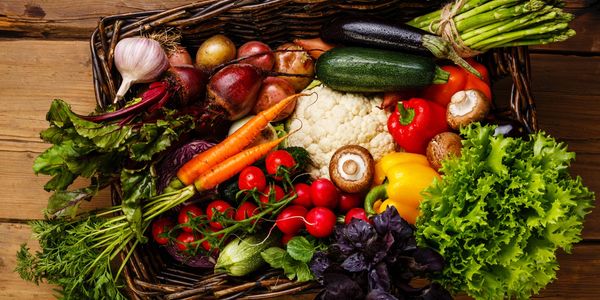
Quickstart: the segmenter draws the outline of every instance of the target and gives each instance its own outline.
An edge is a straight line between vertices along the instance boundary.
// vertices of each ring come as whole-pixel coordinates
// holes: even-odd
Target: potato
[[[261,89],[258,95],[258,99],[253,109],[253,113],[257,114],[262,111],[265,110],[278,103],[282,100],[295,93],[294,88],[286,80],[276,77],[268,77],[263,80]],[[287,118],[295,109],[296,102],[294,101],[287,106],[273,121],[278,121]]]
[[[232,60],[236,57],[236,48],[234,44],[230,39],[223,35],[219,34],[211,37],[203,42],[200,46],[196,54],[196,60],[195,64],[197,68],[208,71],[211,71],[214,67]]]

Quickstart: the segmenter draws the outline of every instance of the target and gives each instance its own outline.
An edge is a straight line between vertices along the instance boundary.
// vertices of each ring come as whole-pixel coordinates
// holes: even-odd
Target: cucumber
[[[445,83],[450,74],[439,68],[431,58],[393,51],[358,47],[340,47],[326,52],[319,57],[316,64],[316,77],[325,84],[333,89],[346,92],[376,92],[395,91],[423,87],[435,83]]]

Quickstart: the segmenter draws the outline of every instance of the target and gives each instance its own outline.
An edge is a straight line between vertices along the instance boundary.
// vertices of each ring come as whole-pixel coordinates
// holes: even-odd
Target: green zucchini
[[[436,83],[445,83],[450,74],[438,67],[431,58],[393,51],[358,47],[340,47],[326,52],[319,57],[316,66],[316,75],[319,80],[333,89],[348,92],[376,92],[395,91],[423,87]]]

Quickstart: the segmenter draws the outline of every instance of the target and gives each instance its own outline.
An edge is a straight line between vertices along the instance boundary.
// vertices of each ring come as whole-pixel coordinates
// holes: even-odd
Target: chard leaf
[[[141,206],[143,199],[147,199],[156,193],[156,187],[155,178],[153,177],[148,167],[140,170],[136,170],[122,169],[121,174],[122,203],[121,206],[122,210],[128,221],[130,226],[135,233],[140,241],[146,241],[146,239],[143,235],[142,220],[142,213]]]

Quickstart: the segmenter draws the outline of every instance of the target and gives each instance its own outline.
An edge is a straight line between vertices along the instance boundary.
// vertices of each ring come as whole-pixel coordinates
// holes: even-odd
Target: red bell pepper
[[[424,154],[428,143],[434,136],[442,132],[449,131],[446,119],[446,108],[434,102],[418,98],[413,98],[407,101],[403,101],[399,102],[395,110],[389,117],[387,126],[390,133],[398,145],[408,152]]]
[[[492,95],[489,80],[489,73],[485,67],[472,59],[468,59],[467,62],[473,66],[482,76],[483,80],[470,73],[462,68],[452,65],[440,67],[445,71],[450,73],[447,83],[441,84],[433,84],[422,90],[421,95],[422,98],[436,102],[445,107],[447,106],[451,98],[456,92],[469,89],[475,89],[479,90],[491,101]]]

